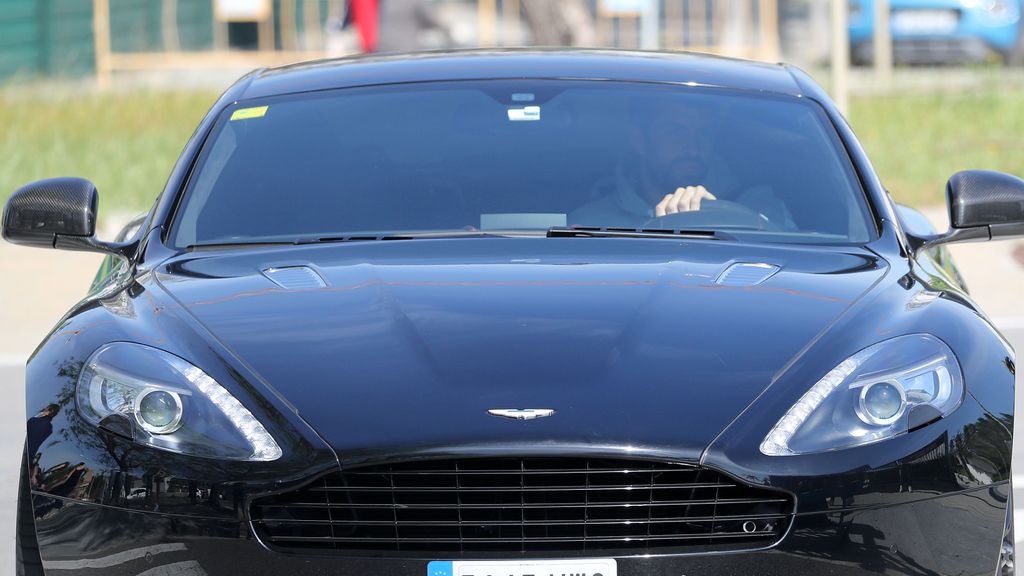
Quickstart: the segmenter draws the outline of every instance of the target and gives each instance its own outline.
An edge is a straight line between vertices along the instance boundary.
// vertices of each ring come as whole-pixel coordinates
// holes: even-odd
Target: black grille
[[[627,460],[546,458],[489,458],[415,462],[353,469],[325,476],[297,491],[256,500],[251,509],[252,522],[261,539],[277,548],[335,550],[348,554],[429,552],[432,557],[509,553],[558,554],[609,552],[618,555],[760,548],[776,543],[785,533],[793,510],[792,498],[785,493],[747,486],[718,472],[690,465]]]

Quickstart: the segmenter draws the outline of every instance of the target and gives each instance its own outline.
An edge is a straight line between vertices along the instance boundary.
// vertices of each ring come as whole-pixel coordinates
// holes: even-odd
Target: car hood
[[[485,447],[537,451],[566,449],[663,451],[681,459],[698,459],[706,446],[765,389],[780,370],[883,275],[886,263],[865,250],[740,244],[735,242],[631,239],[482,238],[377,242],[188,254],[168,262],[156,274],[161,284],[217,338],[281,393],[346,462],[384,455],[475,450]],[[488,415],[488,409],[553,408],[553,416],[522,422]],[[758,264],[731,269],[737,262]]]

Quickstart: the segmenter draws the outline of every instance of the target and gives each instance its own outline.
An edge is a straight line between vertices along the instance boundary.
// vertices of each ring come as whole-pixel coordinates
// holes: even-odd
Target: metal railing
[[[212,13],[207,16],[209,38],[202,46],[180,41],[177,24],[186,5],[194,14],[196,3],[189,0],[159,0],[159,29],[143,47],[125,45],[110,11],[118,9],[120,0],[93,0],[93,27],[97,80],[104,87],[116,71],[253,67],[323,57],[326,53],[325,22],[343,13],[344,0],[261,0],[249,3],[260,8],[245,14],[229,13],[214,0]],[[585,0],[585,9],[578,10],[569,24],[587,33],[574,36],[577,45],[607,47],[685,50],[772,61],[779,60],[778,0]],[[530,2],[542,0],[437,0],[436,4],[461,21],[474,19],[477,46],[519,46],[536,44],[525,14]],[[257,50],[230,50],[227,41],[228,24],[241,21],[256,24]]]
[[[615,9],[621,3],[590,0],[589,5],[595,45],[620,48],[651,48],[694,51],[765,60],[778,60],[779,54],[778,0],[651,0],[647,2],[631,2],[639,8],[633,10]],[[510,46],[531,44],[529,31],[524,22],[522,0],[478,0],[478,20],[479,42],[481,46]]]

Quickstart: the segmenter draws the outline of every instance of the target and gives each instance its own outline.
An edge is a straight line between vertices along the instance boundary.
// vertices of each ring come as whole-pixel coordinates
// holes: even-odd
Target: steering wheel
[[[732,228],[754,229],[764,231],[779,231],[779,226],[760,213],[743,204],[727,200],[714,200],[706,199],[701,202],[700,210],[673,213],[651,219],[643,226],[670,229],[684,229],[694,227],[703,227],[727,229]]]

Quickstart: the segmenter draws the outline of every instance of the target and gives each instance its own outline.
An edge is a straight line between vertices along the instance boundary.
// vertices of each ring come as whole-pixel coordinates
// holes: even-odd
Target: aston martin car
[[[26,442],[18,510],[18,571],[29,575],[622,576],[938,574],[987,576],[1012,572],[1011,452],[1015,362],[1012,348],[968,295],[945,245],[1024,235],[1024,180],[992,171],[961,171],[948,182],[950,228],[937,232],[918,212],[894,204],[833,101],[804,73],[792,67],[676,53],[512,50],[380,56],[321,61],[252,72],[227,90],[200,123],[150,212],[111,241],[96,238],[98,191],[87,179],[63,177],[28,184],[11,195],[3,215],[3,236],[14,244],[105,253],[110,258],[87,297],[63,317],[27,362]]]

